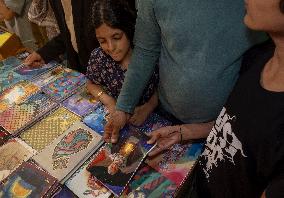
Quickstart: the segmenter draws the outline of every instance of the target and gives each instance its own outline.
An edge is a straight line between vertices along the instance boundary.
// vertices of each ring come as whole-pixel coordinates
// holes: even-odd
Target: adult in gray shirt
[[[168,0],[144,0],[138,2],[138,15],[136,23],[135,40],[135,46],[123,87],[118,98],[115,112],[106,126],[104,137],[106,141],[115,143],[119,135],[119,131],[128,121],[154,69],[155,64],[159,60],[159,72],[160,78],[158,90],[160,104],[163,109],[184,124],[161,128],[159,133],[167,136],[163,149],[167,148],[171,145],[179,142],[183,139],[195,139],[204,138],[208,135],[213,123],[238,77],[242,54],[254,44],[267,39],[263,34],[250,32],[243,23],[243,17],[245,13],[243,0],[229,0],[209,1],[187,0],[174,1]]]

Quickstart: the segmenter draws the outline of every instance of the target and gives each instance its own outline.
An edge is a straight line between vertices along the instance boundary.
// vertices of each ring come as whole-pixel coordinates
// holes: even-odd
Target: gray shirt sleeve
[[[116,107],[117,109],[125,112],[132,113],[141,96],[143,91],[147,84],[151,76],[154,71],[155,66],[159,57],[161,48],[161,35],[160,28],[157,22],[154,11],[155,9],[154,5],[153,0],[144,0],[138,2],[138,14],[136,22],[134,41],[135,46],[133,52],[130,63],[127,70],[124,82],[122,89],[118,98]]]
[[[21,15],[23,9],[24,9],[26,2],[26,0],[4,0],[5,3],[8,8],[19,15]]]

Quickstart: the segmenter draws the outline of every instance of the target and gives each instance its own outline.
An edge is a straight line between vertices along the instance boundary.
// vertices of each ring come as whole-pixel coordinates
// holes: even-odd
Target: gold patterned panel
[[[55,139],[63,133],[75,122],[80,120],[80,117],[62,107],[60,107],[54,112],[39,122],[29,129],[23,132],[20,137],[27,143],[36,150],[40,151],[50,144]]]

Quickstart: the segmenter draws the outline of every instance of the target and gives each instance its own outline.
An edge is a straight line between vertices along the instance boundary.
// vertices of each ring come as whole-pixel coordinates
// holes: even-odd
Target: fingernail
[[[113,143],[116,143],[116,139],[111,139],[112,144]]]

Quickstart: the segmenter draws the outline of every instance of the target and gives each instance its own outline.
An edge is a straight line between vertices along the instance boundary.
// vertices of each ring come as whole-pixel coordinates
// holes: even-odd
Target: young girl
[[[95,49],[91,54],[86,74],[88,78],[87,87],[88,91],[105,105],[111,114],[115,110],[116,100],[120,92],[128,66],[132,52],[133,44],[133,39],[136,16],[135,11],[129,7],[127,3],[117,0],[103,0],[94,2],[92,17],[92,24],[94,25],[95,33],[101,47]],[[150,82],[144,90],[143,95],[130,120],[131,123],[135,125],[141,125],[158,104],[158,99],[155,90],[158,80],[158,73],[156,70],[151,78]]]

